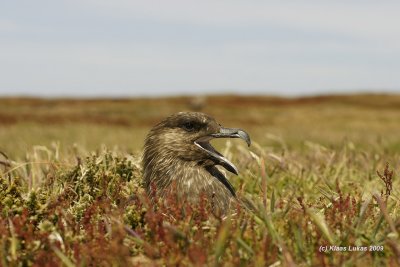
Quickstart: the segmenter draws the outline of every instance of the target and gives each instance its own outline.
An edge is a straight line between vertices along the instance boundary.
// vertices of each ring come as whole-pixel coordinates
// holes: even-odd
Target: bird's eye
[[[195,130],[195,124],[192,122],[187,122],[183,124],[182,127],[183,129],[190,132]]]

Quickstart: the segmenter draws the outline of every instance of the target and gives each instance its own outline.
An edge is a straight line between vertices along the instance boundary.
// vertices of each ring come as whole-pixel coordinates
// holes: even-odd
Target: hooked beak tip
[[[212,135],[213,137],[218,138],[239,138],[244,140],[247,144],[249,146],[251,145],[251,141],[250,137],[248,133],[241,129],[235,128],[227,128],[221,127],[219,132],[215,134]]]

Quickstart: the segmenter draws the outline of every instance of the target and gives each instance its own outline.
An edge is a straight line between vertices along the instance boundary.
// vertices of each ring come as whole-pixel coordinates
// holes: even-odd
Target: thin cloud
[[[173,0],[169,1],[121,1],[90,0],[85,1],[89,8],[94,9],[104,15],[116,18],[127,17],[133,17],[147,20],[206,25],[221,27],[252,26],[269,24],[313,30],[322,30],[364,36],[375,36],[397,37],[393,33],[399,33],[400,18],[398,14],[400,3],[392,1],[381,2],[371,1],[291,1],[260,1],[256,2],[223,0],[218,1]]]
[[[19,28],[17,24],[10,20],[8,20],[0,19],[0,33],[4,33],[13,32],[17,31]]]
[[[4,19],[0,20],[0,70],[0,94],[24,93],[48,95],[137,95],[208,92],[264,93],[275,94],[303,94],[313,92],[329,92],[363,88],[367,90],[396,90],[400,88],[400,78],[397,72],[400,67],[400,18],[398,14],[400,3],[394,2],[356,1],[336,2],[306,1],[287,2],[281,1],[181,1],[127,1],[84,0],[80,1],[59,1],[55,2],[37,1],[29,7],[7,2],[0,13]]]

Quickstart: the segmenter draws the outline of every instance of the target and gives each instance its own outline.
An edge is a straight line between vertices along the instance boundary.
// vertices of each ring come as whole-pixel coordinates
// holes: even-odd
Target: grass
[[[202,199],[198,206],[187,207],[170,196],[154,210],[141,186],[140,154],[143,138],[151,126],[166,114],[191,108],[190,98],[122,100],[64,100],[8,99],[0,100],[0,130],[1,150],[4,154],[0,159],[0,266],[52,266],[56,265],[77,266],[161,266],[166,265],[203,266],[379,266],[400,264],[399,214],[400,204],[399,182],[396,176],[400,160],[398,133],[400,129],[400,96],[359,95],[298,99],[222,96],[209,98],[203,111],[213,115],[222,125],[246,129],[252,136],[253,144],[250,150],[236,140],[216,144],[239,168],[241,174],[229,178],[239,194],[255,207],[252,213],[238,206],[234,217],[223,220],[209,216],[207,199]]]

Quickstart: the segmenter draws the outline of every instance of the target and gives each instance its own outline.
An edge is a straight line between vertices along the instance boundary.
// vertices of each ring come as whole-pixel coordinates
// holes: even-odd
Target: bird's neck
[[[212,178],[204,167],[199,165],[193,161],[187,161],[177,158],[159,154],[154,158],[150,159],[157,163],[156,168],[150,164],[144,164],[143,177],[144,175],[144,181],[146,188],[153,187],[158,191],[173,186],[178,188],[187,187],[188,190],[197,183],[202,180],[208,181]]]
[[[202,196],[209,200],[215,212],[223,214],[227,210],[230,205],[231,201],[235,199],[235,193],[233,188],[223,174],[214,166],[203,166],[193,161],[187,161],[174,157],[168,157],[162,154],[154,154],[154,158],[144,157],[143,175],[145,188],[150,196],[154,196],[154,192],[157,197],[174,196],[178,196],[178,201],[182,200],[188,203],[198,203]],[[154,161],[158,164],[155,166],[149,161]]]

